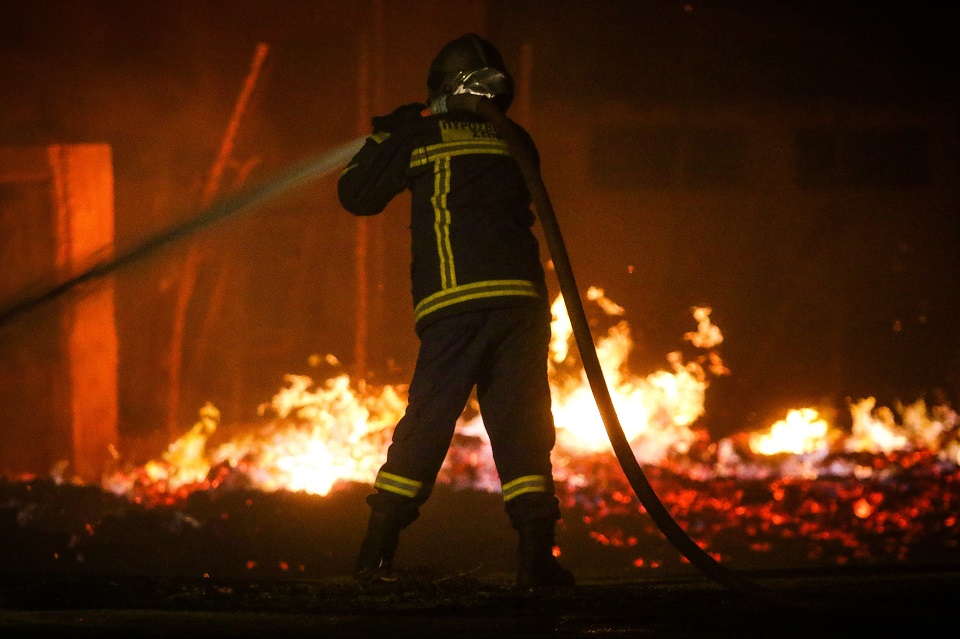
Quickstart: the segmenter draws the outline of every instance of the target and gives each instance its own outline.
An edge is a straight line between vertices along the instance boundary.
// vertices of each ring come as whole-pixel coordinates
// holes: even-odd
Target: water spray
[[[340,169],[360,148],[364,141],[362,137],[342,144],[322,154],[295,165],[264,182],[214,204],[192,219],[148,238],[123,253],[98,262],[50,288],[38,291],[29,289],[21,292],[13,303],[0,309],[0,326],[44,303],[52,300],[86,282],[92,281],[144,258],[163,247],[191,235],[208,226],[239,213],[286,191]]]

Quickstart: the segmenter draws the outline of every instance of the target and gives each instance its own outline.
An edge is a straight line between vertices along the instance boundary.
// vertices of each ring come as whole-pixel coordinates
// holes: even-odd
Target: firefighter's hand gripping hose
[[[607,433],[617,458],[639,500],[666,538],[693,565],[716,582],[751,596],[781,604],[796,603],[796,599],[789,600],[720,564],[691,538],[686,533],[672,517],[648,481],[637,461],[621,426],[604,377],[562,235],[545,186],[533,155],[516,132],[515,124],[497,108],[492,101],[476,94],[449,95],[434,109],[473,111],[488,120],[506,141],[520,169],[530,194],[547,243],[587,377]]]

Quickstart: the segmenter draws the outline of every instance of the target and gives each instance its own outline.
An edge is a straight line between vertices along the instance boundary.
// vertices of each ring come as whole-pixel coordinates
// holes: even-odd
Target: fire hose
[[[609,439],[617,459],[641,504],[667,539],[690,563],[716,582],[747,595],[778,603],[789,603],[783,597],[721,564],[695,542],[675,520],[659,498],[643,472],[624,433],[599,361],[574,274],[559,225],[534,155],[517,131],[517,127],[491,100],[475,94],[463,93],[446,97],[445,109],[471,111],[486,119],[507,143],[530,193],[537,217],[542,227],[581,358],[583,367]]]

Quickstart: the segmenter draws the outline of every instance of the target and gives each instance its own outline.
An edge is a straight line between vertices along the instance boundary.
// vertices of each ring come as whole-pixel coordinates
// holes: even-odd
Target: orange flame
[[[767,432],[758,433],[750,437],[749,444],[752,451],[758,454],[771,455],[782,453],[800,454],[811,453],[824,450],[828,445],[827,435],[829,427],[826,421],[820,417],[817,411],[811,408],[802,408],[789,411],[785,419],[775,422]]]
[[[167,494],[214,486],[224,471],[241,471],[250,487],[269,491],[284,489],[326,495],[340,482],[372,482],[385,457],[392,430],[406,407],[406,386],[357,385],[344,373],[318,383],[306,376],[287,375],[284,386],[259,411],[266,421],[258,430],[230,435],[224,443],[212,445],[220,425],[220,412],[209,403],[201,409],[198,421],[158,458],[133,471],[116,473],[104,479],[103,486],[119,494],[131,494],[146,486]],[[704,411],[704,400],[711,378],[729,373],[716,350],[724,334],[711,321],[708,306],[691,309],[698,328],[682,337],[704,353],[687,362],[679,350],[667,354],[667,370],[658,370],[641,377],[631,374],[626,363],[633,344],[624,309],[605,296],[603,289],[591,287],[585,298],[614,323],[596,341],[597,354],[628,441],[641,464],[657,464],[684,458],[704,436],[694,428]],[[841,433],[813,408],[792,409],[765,431],[750,434],[747,441],[752,459],[746,461],[730,437],[711,447],[716,456],[713,473],[743,475],[773,474],[764,460],[787,457],[780,474],[816,477],[818,464],[832,451],[882,453],[913,448],[936,451],[945,462],[960,464],[960,417],[948,406],[927,407],[922,401],[893,409],[878,406],[872,397],[851,404],[852,432]],[[574,470],[574,460],[608,450],[609,442],[588,383],[571,344],[572,330],[561,296],[554,300],[549,370],[558,443],[555,449],[557,479],[572,486],[589,485],[592,479]],[[451,460],[464,460],[476,470],[468,477],[473,489],[495,491],[500,488],[480,415],[469,406],[458,423],[458,438],[438,481],[465,481],[447,468]],[[872,471],[849,462],[840,472],[866,475]],[[334,356],[312,356],[311,364],[340,365]],[[839,472],[835,462],[830,472]]]

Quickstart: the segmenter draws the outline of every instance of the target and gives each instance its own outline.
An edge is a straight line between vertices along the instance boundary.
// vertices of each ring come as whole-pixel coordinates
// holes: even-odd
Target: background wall
[[[769,417],[800,403],[839,407],[847,396],[877,395],[884,403],[926,394],[958,400],[957,119],[955,11],[925,3],[883,11],[866,3],[788,2],[707,3],[645,2],[305,2],[6,1],[0,9],[0,146],[104,142],[113,148],[118,251],[202,211],[202,193],[258,42],[270,45],[221,183],[221,195],[266,179],[288,166],[365,132],[369,116],[424,97],[426,67],[441,44],[470,30],[496,41],[520,81],[514,114],[538,139],[547,181],[582,285],[598,285],[626,309],[637,343],[633,364],[638,375],[657,369],[692,327],[691,305],[709,305],[727,338],[721,353],[733,372],[709,390],[707,421],[716,434],[765,426]],[[326,376],[332,369],[310,366],[310,355],[334,354],[350,367],[356,324],[355,222],[335,200],[335,176],[329,176],[151,255],[116,273],[121,432],[148,448],[166,441],[170,427],[187,427],[206,400],[219,406],[225,421],[251,421],[290,371]],[[406,200],[401,196],[375,224],[369,273],[375,297],[369,342],[371,382],[406,382],[416,354],[409,297]],[[905,163],[875,164],[871,176],[921,163],[918,180],[856,180],[871,158],[894,157],[910,146],[872,147],[856,135],[872,131],[914,130],[922,148]],[[180,279],[192,243],[203,257],[186,311],[179,402],[170,413],[171,355]],[[42,307],[0,328],[0,338],[29,345],[50,312]],[[45,414],[25,405],[20,429]]]

